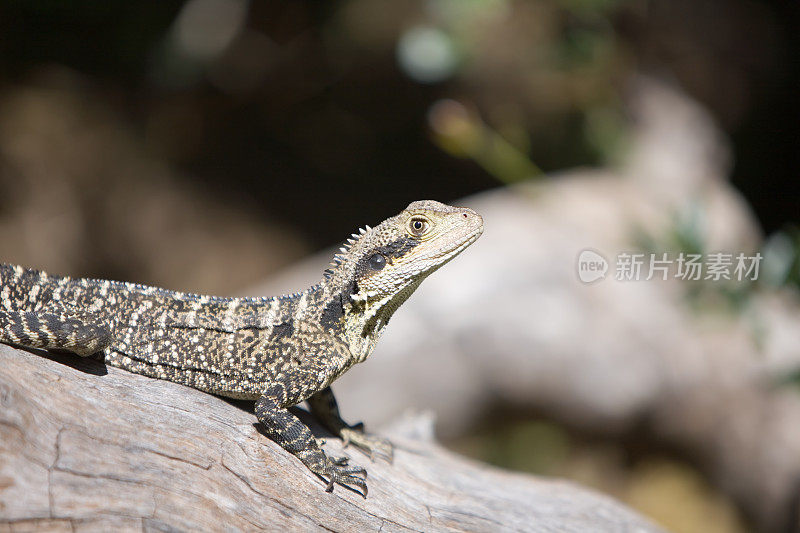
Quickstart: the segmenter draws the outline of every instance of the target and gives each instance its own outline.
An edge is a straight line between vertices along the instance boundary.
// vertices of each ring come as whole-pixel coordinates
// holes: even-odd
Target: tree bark
[[[366,456],[352,449],[342,450],[340,440],[329,437],[325,446],[330,453],[348,456],[369,469],[369,499],[338,486],[331,495],[323,490],[325,485],[292,456],[260,434],[249,403],[229,401],[182,386],[127,373],[96,360],[26,351],[0,344],[0,531],[147,530],[225,530],[432,531],[455,530],[486,531],[658,531],[657,527],[611,499],[569,483],[506,472],[470,461],[441,448],[433,441],[430,423],[423,417],[407,417],[385,431],[397,446],[394,463],[370,462]],[[306,417],[316,435],[326,437],[325,432]]]

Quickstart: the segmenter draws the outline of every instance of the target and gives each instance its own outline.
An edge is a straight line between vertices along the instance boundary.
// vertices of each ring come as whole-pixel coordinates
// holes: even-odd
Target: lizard
[[[349,463],[349,458],[328,456],[309,428],[287,408],[307,401],[311,414],[336,436],[375,457],[393,458],[393,445],[387,440],[364,431],[363,424],[348,425],[342,419],[330,384],[355,364],[367,360],[392,316],[424,279],[472,244],[483,232],[483,219],[475,211],[428,200],[412,202],[405,210],[373,227],[366,226],[347,239],[318,283],[301,292],[275,297],[218,297],[179,292],[132,283],[59,276],[0,262],[0,342],[36,349],[71,352],[80,356],[101,356],[106,363],[137,374],[166,380],[229,398],[255,400],[255,415],[268,437],[294,456],[325,482],[328,493],[338,484],[367,496],[366,469]]]

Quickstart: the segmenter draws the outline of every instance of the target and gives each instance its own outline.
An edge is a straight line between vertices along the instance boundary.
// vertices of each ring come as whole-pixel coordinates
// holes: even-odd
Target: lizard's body
[[[208,392],[238,399],[258,399],[265,383],[270,382],[283,364],[292,364],[306,371],[317,365],[311,356],[300,362],[303,352],[284,346],[300,339],[299,331],[294,331],[294,324],[312,325],[318,321],[325,290],[318,286],[290,296],[271,298],[224,298],[182,293],[135,284],[102,280],[53,277],[39,271],[3,264],[0,268],[1,302],[10,301],[12,309],[27,311],[26,320],[41,323],[28,325],[31,331],[43,332],[48,329],[47,319],[62,322],[82,315],[92,318],[80,322],[105,324],[113,340],[101,350],[107,363],[134,372],[187,385]],[[325,364],[326,374],[335,379],[353,358],[338,349],[343,356],[316,361]],[[36,340],[12,339],[6,339],[26,345],[36,345]],[[50,347],[46,338],[38,340],[46,348],[59,348],[58,340]],[[321,331],[317,337],[328,337]]]
[[[342,422],[329,385],[352,365],[368,358],[391,315],[424,278],[476,240],[482,231],[482,219],[472,211],[427,201],[412,203],[404,212],[350,239],[320,282],[304,292],[273,298],[223,298],[182,293],[129,283],[58,277],[12,265],[0,264],[0,341],[38,348],[68,350],[83,355],[101,352],[107,363],[139,374],[187,385],[204,391],[233,398],[257,400],[255,413],[271,438],[306,464],[314,473],[329,478],[329,490],[336,483],[358,486],[366,496],[365,469],[346,465],[346,459],[327,458],[307,428],[285,408],[307,400],[313,413],[334,433],[367,450],[391,456],[391,445]]]

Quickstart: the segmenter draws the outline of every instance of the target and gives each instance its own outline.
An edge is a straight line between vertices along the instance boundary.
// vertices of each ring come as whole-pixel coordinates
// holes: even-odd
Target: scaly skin
[[[330,384],[354,364],[366,360],[393,313],[428,276],[476,240],[484,230],[481,217],[471,209],[451,207],[434,201],[419,201],[374,228],[363,229],[348,240],[319,283],[300,293],[274,298],[222,298],[183,293],[129,283],[52,276],[13,265],[0,264],[0,341],[35,348],[71,351],[83,356],[101,352],[107,363],[146,376],[163,379],[227,397],[256,400],[255,413],[271,439],[301,460],[312,472],[328,480],[329,492],[336,483],[360,489],[367,496],[366,470],[347,464],[347,459],[327,457],[308,428],[286,409],[307,400],[312,412],[332,433],[370,453],[392,459],[392,447],[389,441],[364,433],[361,424],[350,426],[341,419]]]

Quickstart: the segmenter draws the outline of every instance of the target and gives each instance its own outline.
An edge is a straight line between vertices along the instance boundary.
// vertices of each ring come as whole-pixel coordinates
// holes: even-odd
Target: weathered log
[[[327,438],[326,448],[333,454],[346,455],[369,468],[369,499],[338,486],[332,494],[298,460],[261,435],[247,403],[235,403],[185,387],[124,372],[97,361],[74,356],[36,353],[0,345],[0,531],[47,530],[56,531],[227,530],[431,531],[448,530],[493,531],[658,531],[657,527],[611,499],[569,483],[506,472],[469,461],[441,448],[432,439],[430,425],[421,417],[403,419],[385,431],[398,447],[393,465],[377,459],[373,464],[361,453],[342,449],[338,439]],[[325,432],[306,417],[316,435],[325,438]]]

